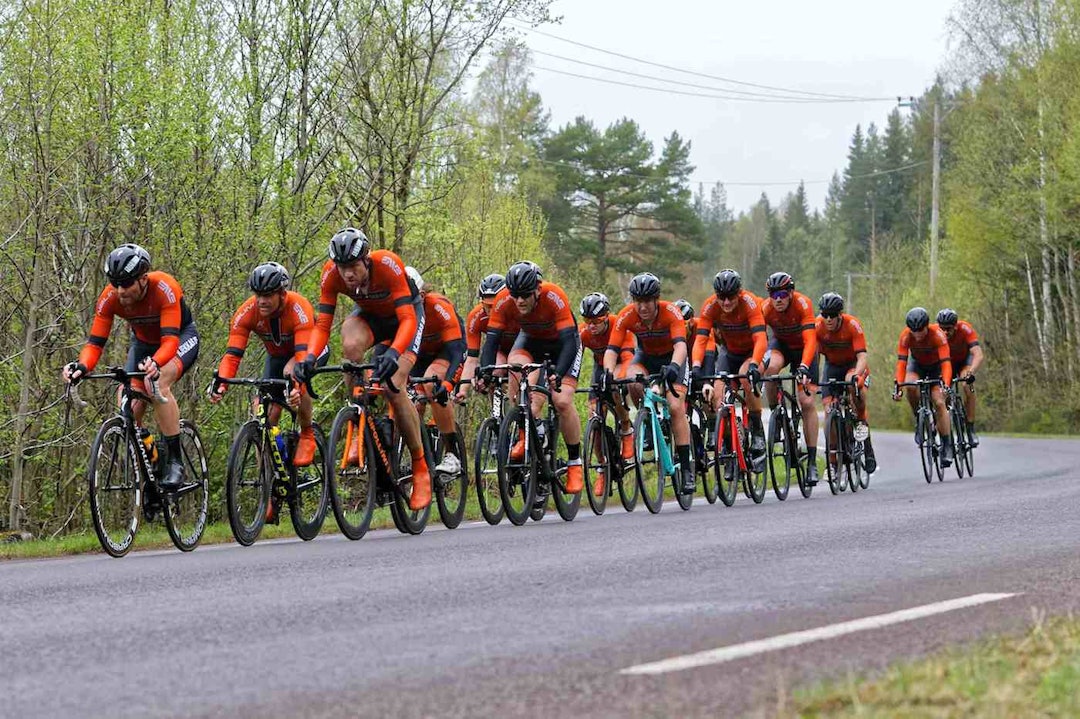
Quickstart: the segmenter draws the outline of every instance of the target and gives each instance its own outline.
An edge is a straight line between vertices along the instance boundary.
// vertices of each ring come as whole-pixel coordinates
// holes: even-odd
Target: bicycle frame
[[[264,446],[270,447],[270,457],[279,481],[284,482],[290,482],[289,473],[277,444],[272,438],[270,433],[271,427],[276,426],[270,422],[270,414],[272,405],[277,405],[290,414],[295,421],[297,415],[293,409],[271,394],[270,389],[276,387],[288,390],[292,384],[290,380],[270,378],[221,378],[219,383],[229,385],[250,386],[255,388],[259,406],[258,413],[252,412],[251,418],[258,421]],[[302,488],[297,487],[297,492]]]
[[[652,388],[661,380],[660,375],[652,375],[647,378],[640,375],[635,379],[645,385],[642,406],[650,411],[654,444],[654,451],[658,452],[661,460],[660,466],[666,476],[676,477],[681,465],[676,462],[669,443],[674,441],[673,432],[667,441],[663,441],[662,422],[667,421],[670,425],[671,417],[669,404],[665,394],[658,392]],[[644,436],[636,438],[638,457],[644,452]]]
[[[529,383],[528,375],[537,370],[550,370],[552,363],[532,363],[524,364],[507,363],[480,368],[489,371],[507,370],[521,374],[521,379],[518,383],[517,404],[524,414],[527,428],[525,435],[525,457],[531,456],[534,445],[541,444],[537,430],[538,422],[547,420],[552,432],[557,431],[558,417],[554,407],[551,389],[542,385]],[[550,484],[555,481],[559,475],[565,473],[565,468],[560,469],[551,465],[552,457],[541,451],[539,466],[545,482]],[[537,392],[546,396],[546,417],[541,420],[533,415],[530,398],[531,392]]]
[[[702,377],[703,381],[713,382],[718,380],[724,382],[725,388],[721,403],[717,410],[718,431],[716,433],[716,461],[720,462],[722,458],[726,456],[723,450],[724,434],[728,433],[731,446],[736,458],[740,472],[745,473],[749,468],[741,439],[741,432],[749,429],[749,413],[746,408],[744,399],[739,391],[738,385],[741,380],[750,378],[748,374],[720,374]]]

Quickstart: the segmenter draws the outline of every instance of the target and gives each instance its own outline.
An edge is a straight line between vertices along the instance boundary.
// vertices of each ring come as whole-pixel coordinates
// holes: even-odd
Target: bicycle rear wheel
[[[499,424],[493,417],[488,417],[483,420],[477,433],[474,455],[474,478],[478,503],[484,519],[492,526],[500,523],[505,514],[499,487],[498,454],[497,447]]]
[[[692,460],[695,464],[695,474],[700,485],[704,496],[709,504],[715,504],[719,493],[718,486],[711,464],[714,459],[710,459],[710,446],[707,442],[705,435],[708,428],[706,424],[707,421],[696,408],[692,416],[696,421],[691,421],[690,425],[691,433],[691,450]]]
[[[176,547],[182,551],[192,551],[199,543],[207,523],[209,496],[208,469],[202,444],[195,426],[186,420],[180,420],[181,455],[185,470],[185,481],[179,488],[164,495],[164,520],[169,536]]]
[[[713,440],[715,448],[713,471],[718,490],[718,495],[724,505],[730,507],[734,504],[737,494],[740,475],[737,455],[732,442],[734,434],[729,410],[725,408],[717,413],[714,424]]]
[[[966,438],[966,427],[964,415],[962,411],[958,412],[954,407],[951,412],[951,424],[954,452],[954,465],[958,478],[962,479],[965,475],[966,463],[966,455],[970,448],[969,448]]]
[[[298,537],[305,541],[309,541],[318,535],[324,522],[329,505],[329,487],[327,468],[326,439],[318,425],[313,425],[316,444],[314,459],[310,465],[303,467],[297,467],[290,461],[288,471],[292,486],[289,495],[290,520]],[[295,457],[295,446],[298,435],[290,433],[289,457]]]
[[[359,540],[368,530],[374,513],[376,498],[376,476],[378,461],[370,432],[365,419],[355,407],[347,406],[339,410],[332,425],[327,446],[327,465],[330,499],[335,518],[343,535],[352,540]],[[348,456],[355,450],[356,456]]]
[[[104,551],[113,557],[122,557],[130,550],[138,527],[139,507],[142,500],[136,446],[126,435],[124,421],[119,417],[113,417],[103,423],[92,444],[88,474],[89,498],[95,532]]]
[[[753,464],[749,454],[752,441],[752,432],[749,425],[740,427],[740,437],[745,458],[746,470],[744,474],[744,488],[747,496],[753,500],[755,504],[760,504],[764,499],[767,487],[766,470],[764,466],[760,472],[754,470]]]
[[[641,494],[650,513],[659,513],[663,505],[664,474],[658,445],[665,439],[656,433],[652,410],[648,407],[640,407],[633,424],[639,484]]]
[[[382,417],[381,421],[384,435],[396,440],[391,443],[393,454],[391,458],[390,479],[394,489],[391,511],[396,526],[402,533],[416,535],[423,532],[430,517],[431,503],[419,510],[410,509],[409,502],[413,489],[412,473],[413,455],[412,451],[402,437],[398,435],[392,419]],[[422,451],[429,467],[435,466],[430,444],[430,433],[422,426],[420,434]]]
[[[595,515],[602,515],[605,511],[608,498],[611,494],[614,481],[614,469],[613,446],[608,440],[609,434],[600,417],[593,416],[587,420],[582,447],[585,491],[590,508]]]
[[[553,450],[550,456],[551,467],[550,488],[556,509],[560,517],[565,521],[572,521],[576,516],[580,507],[582,492],[568,492],[566,488],[569,458],[565,440],[556,422],[553,426],[548,427],[548,439]]]
[[[937,440],[932,421],[928,411],[920,409],[918,416],[918,427],[921,440],[920,454],[925,481],[928,483],[932,482],[937,453],[935,445]]]
[[[609,426],[610,440],[613,447],[612,454],[616,471],[615,476],[618,486],[620,501],[625,511],[632,512],[636,507],[640,492],[640,468],[634,457],[629,460],[623,459],[621,437],[617,423],[614,429]]]
[[[464,436],[459,425],[455,422],[455,432],[458,438],[458,444],[460,455],[461,470],[456,476],[440,477],[432,477],[434,484],[434,493],[441,521],[447,528],[452,529],[458,527],[465,516],[469,480],[467,472],[468,464],[465,447]],[[436,466],[442,459],[447,450],[445,437],[440,437],[437,454],[435,458]]]
[[[797,459],[790,453],[787,414],[781,410],[782,404],[776,410],[771,413],[769,423],[766,456],[766,466],[775,495],[781,501],[786,500],[790,487],[793,464],[797,464]]]
[[[525,415],[520,407],[512,407],[502,419],[498,437],[498,457],[499,487],[506,516],[515,526],[523,525],[529,518],[535,502],[539,477],[538,455],[535,445],[535,436],[530,437],[528,452],[521,459],[511,459],[510,454],[512,448],[525,433],[527,428]]]
[[[242,425],[231,445],[227,464],[226,497],[228,520],[234,537],[241,546],[249,546],[257,540],[263,529],[274,471],[264,450],[261,427],[257,420],[252,420]]]
[[[830,490],[833,495],[837,495],[846,489],[846,482],[844,478],[846,467],[843,447],[842,424],[838,411],[830,410],[825,418],[825,457],[826,475]]]

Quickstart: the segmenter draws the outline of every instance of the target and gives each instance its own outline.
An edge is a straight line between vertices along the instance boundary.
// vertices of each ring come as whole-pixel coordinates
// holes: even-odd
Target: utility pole
[[[867,279],[874,279],[880,276],[875,273],[859,273],[845,272],[847,287],[846,304],[848,314],[854,314],[854,306],[852,298],[853,290],[852,278]]]
[[[940,103],[935,99],[933,107],[933,158],[930,245],[929,294],[932,301],[935,297],[938,268],[939,224],[940,196]]]

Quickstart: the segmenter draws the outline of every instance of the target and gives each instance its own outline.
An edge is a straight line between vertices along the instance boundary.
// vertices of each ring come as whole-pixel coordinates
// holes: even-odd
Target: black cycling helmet
[[[370,251],[370,242],[364,233],[356,228],[347,227],[334,234],[330,241],[328,251],[330,259],[339,264],[349,264],[359,259],[366,258]]]
[[[522,297],[528,295],[537,290],[541,279],[541,273],[539,268],[535,263],[528,261],[521,261],[511,266],[505,277],[505,284],[512,296]]]
[[[842,296],[834,292],[828,292],[823,294],[819,301],[819,313],[825,316],[837,316],[844,311],[844,300]]]
[[[583,317],[589,319],[599,318],[608,315],[610,311],[610,305],[609,298],[603,293],[596,292],[588,294],[583,298],[580,304],[580,312]]]
[[[268,294],[288,290],[290,286],[291,278],[285,267],[277,262],[268,262],[259,265],[251,272],[248,282],[250,290],[257,294]]]
[[[924,329],[929,325],[930,319],[928,312],[924,307],[914,307],[906,314],[906,326],[913,331],[919,331]]]
[[[941,326],[946,327],[954,326],[958,321],[958,315],[956,311],[950,308],[944,308],[939,311],[936,318],[937,323]]]
[[[631,279],[628,287],[628,291],[632,299],[651,299],[659,297],[661,289],[660,281],[654,274],[646,272],[637,275]]]
[[[690,321],[694,316],[695,312],[693,307],[686,299],[679,299],[674,303],[676,307],[680,312],[684,321]]]
[[[507,285],[504,276],[500,274],[494,273],[487,276],[482,279],[479,285],[477,294],[479,298],[493,298],[502,289]]]
[[[111,284],[126,283],[134,281],[150,270],[151,263],[149,253],[141,246],[131,243],[126,243],[113,250],[108,256],[105,263],[104,271]]]
[[[768,277],[765,284],[767,292],[772,292],[786,290],[794,290],[795,283],[792,277],[787,272],[775,272]]]
[[[736,271],[732,269],[724,269],[716,274],[713,281],[713,287],[715,294],[719,297],[732,296],[739,292],[742,287],[742,280],[740,274]]]

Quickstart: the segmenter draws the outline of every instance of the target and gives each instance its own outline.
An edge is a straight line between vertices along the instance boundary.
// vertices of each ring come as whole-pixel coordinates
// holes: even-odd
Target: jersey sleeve
[[[950,387],[953,373],[952,371],[951,352],[947,338],[941,330],[933,330],[937,339],[937,346],[938,356],[940,364],[942,381],[946,387]]]
[[[249,298],[235,312],[230,325],[227,348],[219,364],[217,372],[218,376],[224,378],[231,378],[235,377],[249,341],[251,328],[247,320],[254,310],[254,298]]]
[[[713,332],[712,308],[716,306],[714,298],[710,298],[702,309],[701,315],[698,319],[696,331],[699,338],[705,338],[705,341],[695,341],[693,346],[692,355],[692,366],[699,367],[704,360],[706,352],[709,352],[709,345],[712,344],[712,349],[715,353],[715,342],[712,338]]]
[[[467,316],[466,325],[466,341],[467,355],[470,357],[479,357],[480,350],[482,339],[482,334],[480,328],[482,313],[482,305],[478,304]]]
[[[317,309],[317,318],[309,338],[307,355],[317,357],[327,345],[332,327],[340,288],[340,276],[333,261],[328,260],[324,265],[320,281],[320,297]]]
[[[86,344],[80,353],[78,361],[92,371],[99,360],[110,333],[114,318],[116,298],[115,289],[111,286],[107,286],[100,295],[95,305],[95,314]]]
[[[569,329],[577,330],[577,325],[574,318],[569,299],[564,290],[556,285],[551,288],[562,302],[555,303],[556,307],[555,320],[555,329],[559,332]]]
[[[298,362],[302,361],[307,355],[311,341],[311,336],[315,326],[315,318],[312,305],[307,299],[298,294],[290,293],[293,301],[290,310],[294,318],[294,359]]]
[[[176,357],[179,346],[180,327],[182,316],[181,300],[182,296],[182,291],[178,283],[170,277],[162,277],[157,280],[162,294],[167,298],[160,310],[160,343],[158,351],[154,354],[153,358],[158,367],[162,367]]]
[[[768,343],[764,318],[761,307],[761,303],[743,295],[747,310],[747,320],[753,341],[752,360],[760,366],[764,360]]]
[[[908,333],[906,329],[900,335],[897,347],[897,362],[895,374],[895,379],[898,384],[904,382],[909,353],[908,342]]]
[[[866,353],[867,351],[865,333],[859,321],[854,318],[850,318],[847,323],[850,329],[852,348],[855,354]]]
[[[665,307],[668,313],[669,323],[669,335],[673,344],[684,343],[687,341],[686,332],[686,325],[679,311],[672,303]]]
[[[612,324],[608,342],[607,349],[620,354],[622,348],[626,345],[628,339],[627,334],[626,325],[629,321],[629,315],[633,308],[631,307],[626,307],[618,314]]]
[[[800,295],[799,302],[801,325],[801,332],[803,340],[802,364],[809,366],[813,363],[815,355],[817,354],[817,338],[814,315],[812,305],[806,297]]]

